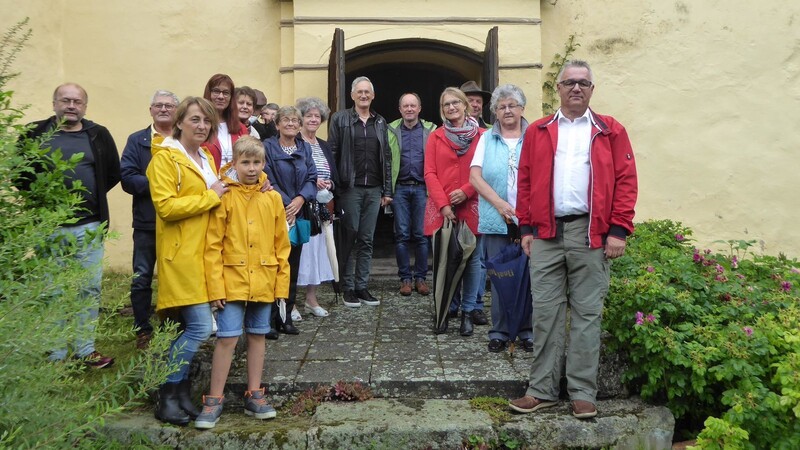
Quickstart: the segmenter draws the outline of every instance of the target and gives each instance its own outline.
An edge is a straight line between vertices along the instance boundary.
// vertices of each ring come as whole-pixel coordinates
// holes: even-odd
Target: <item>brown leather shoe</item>
[[[520,413],[529,413],[537,411],[537,410],[555,406],[557,405],[557,401],[542,400],[527,395],[509,402],[509,407],[513,410]]]
[[[140,333],[142,334],[137,334],[136,339],[136,348],[139,350],[144,350],[148,348],[152,335],[149,333]]]
[[[430,291],[430,290],[425,280],[416,280],[415,287],[415,289],[420,295],[425,296],[429,295]]]
[[[573,411],[573,416],[579,419],[586,419],[595,417],[597,415],[597,411],[595,405],[590,402],[582,400],[574,400],[571,402]]]
[[[410,296],[412,292],[412,285],[411,280],[402,280],[401,282],[401,286],[399,290],[399,293],[403,296]]]

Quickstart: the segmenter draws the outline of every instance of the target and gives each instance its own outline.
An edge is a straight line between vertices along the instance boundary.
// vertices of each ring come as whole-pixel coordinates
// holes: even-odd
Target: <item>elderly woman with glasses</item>
[[[470,181],[480,195],[479,200],[479,220],[478,229],[485,259],[490,259],[503,249],[509,242],[509,224],[516,221],[515,212],[517,192],[517,173],[519,165],[519,158],[524,136],[528,123],[522,116],[526,103],[526,97],[520,88],[511,84],[506,84],[495,89],[491,96],[490,107],[495,114],[496,120],[491,130],[483,134],[477,144],[470,171]],[[493,284],[491,292],[492,298],[491,312],[492,326],[489,335],[488,351],[493,352],[500,352],[506,348],[509,338],[508,329],[497,291]],[[519,333],[523,349],[530,353],[533,349],[532,333],[528,317],[528,325],[522,327]]]
[[[265,170],[274,190],[281,195],[285,209],[288,225],[292,226],[298,218],[306,218],[304,205],[316,197],[317,191],[317,171],[312,154],[311,146],[299,136],[302,125],[302,114],[295,106],[284,106],[279,109],[275,120],[279,135],[265,140],[266,160]],[[298,334],[299,330],[294,326],[291,313],[296,300],[298,273],[302,248],[302,244],[293,245],[289,256],[290,276],[290,289],[285,310],[285,318],[280,318],[278,312],[281,307],[273,308],[273,321],[276,325],[276,329],[287,334]]]
[[[222,74],[215,74],[210,78],[205,87],[203,97],[213,105],[219,117],[219,127],[216,133],[209,136],[208,142],[204,144],[212,154],[217,171],[232,160],[232,151],[233,145],[239,137],[250,134],[248,130],[239,120],[235,107],[235,103],[232,99],[235,89],[234,83],[228,75]]]
[[[477,234],[478,216],[476,191],[469,182],[469,172],[477,141],[483,132],[476,120],[467,114],[468,101],[464,93],[455,87],[447,87],[440,96],[440,114],[444,125],[431,133],[426,145],[424,165],[424,176],[429,195],[424,220],[424,234],[430,236],[442,227],[445,219],[467,223],[473,233]],[[479,253],[478,247],[467,261],[462,283],[462,318],[459,332],[463,336],[471,336],[473,332],[472,312],[477,306],[477,298],[481,272]],[[438,335],[447,331],[447,321],[443,326],[435,331]]]
[[[330,111],[326,104],[320,99],[315,97],[297,99],[296,106],[300,111],[303,119],[300,134],[301,138],[310,145],[314,162],[317,169],[317,177],[316,184],[317,194],[311,205],[316,217],[311,220],[318,220],[321,224],[332,219],[328,205],[332,206],[333,190],[338,176],[332,152],[330,146],[327,142],[316,135],[319,128],[329,117]],[[327,245],[325,233],[321,232],[310,237],[310,242],[303,245],[298,276],[298,285],[306,287],[305,311],[318,317],[325,317],[330,313],[320,306],[316,294],[317,286],[323,282],[333,280],[334,274],[327,253]],[[301,316],[297,312],[296,319]]]

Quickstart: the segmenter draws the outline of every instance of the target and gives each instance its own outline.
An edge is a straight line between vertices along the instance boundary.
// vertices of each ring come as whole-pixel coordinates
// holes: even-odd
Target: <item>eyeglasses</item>
[[[298,124],[300,123],[300,119],[292,117],[293,118],[287,117],[282,117],[280,121],[281,123]]]
[[[453,101],[441,104],[443,109],[448,109],[451,107],[456,107],[461,104],[464,103],[460,100],[453,100]]]
[[[582,89],[588,89],[594,84],[590,81],[585,79],[577,80],[572,79],[562,80],[559,84],[568,88],[572,88],[577,84]]]
[[[75,106],[80,107],[84,105],[85,103],[83,100],[79,99],[74,99],[62,98],[56,101],[66,106],[74,105]]]
[[[523,107],[520,105],[517,104],[513,105],[499,105],[496,107],[496,111],[512,111],[519,107]]]
[[[223,90],[216,88],[215,88],[211,90],[212,95],[215,95],[225,97],[230,97],[231,95],[231,91],[227,90]]]
[[[172,104],[158,103],[154,104],[152,104],[151,107],[156,109],[157,110],[165,109],[168,111],[170,111],[176,108],[176,105]]]

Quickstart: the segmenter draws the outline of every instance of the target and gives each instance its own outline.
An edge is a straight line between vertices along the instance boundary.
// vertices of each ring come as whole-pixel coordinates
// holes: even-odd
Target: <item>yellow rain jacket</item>
[[[290,272],[288,258],[291,250],[285,213],[280,194],[275,191],[261,192],[262,185],[268,177],[262,171],[258,183],[251,185],[245,185],[223,175],[223,182],[228,184],[230,191],[222,197],[222,205],[211,213],[205,249],[205,261],[207,289],[211,300],[274,302],[276,298],[287,298],[289,294]],[[231,164],[221,168],[221,174],[227,174]]]
[[[209,301],[205,280],[204,251],[210,211],[221,203],[220,198],[212,189],[207,188],[204,178],[191,160],[178,148],[169,147],[169,138],[160,145],[152,144],[152,159],[146,171],[152,198],[156,212],[156,243],[158,278],[157,310],[205,303]],[[205,147],[201,149],[211,163],[214,171],[213,158]]]

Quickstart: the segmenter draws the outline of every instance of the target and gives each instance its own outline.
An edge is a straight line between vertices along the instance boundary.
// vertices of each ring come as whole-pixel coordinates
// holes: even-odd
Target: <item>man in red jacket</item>
[[[602,309],[610,280],[610,260],[623,255],[627,237],[633,230],[634,207],[637,199],[637,174],[631,145],[624,127],[612,117],[595,113],[588,107],[594,88],[591,69],[585,61],[573,60],[565,63],[559,76],[557,86],[562,106],[554,115],[539,120],[527,128],[521,152],[518,179],[517,214],[523,236],[522,247],[530,257],[533,303],[534,357],[526,396],[510,401],[510,408],[522,414],[557,405],[559,384],[566,343],[566,312],[569,303],[570,319],[569,345],[566,356],[567,386],[574,416],[582,420],[596,416],[597,375],[599,359]]]

